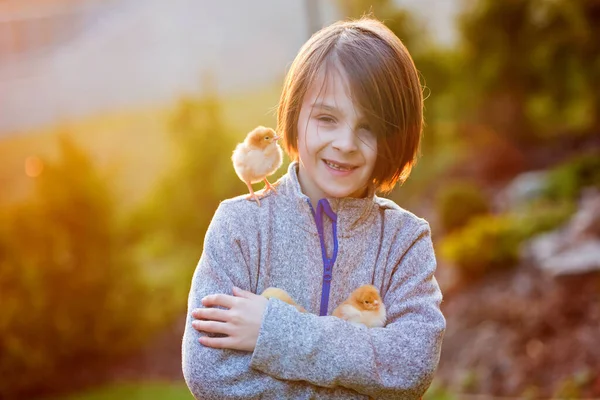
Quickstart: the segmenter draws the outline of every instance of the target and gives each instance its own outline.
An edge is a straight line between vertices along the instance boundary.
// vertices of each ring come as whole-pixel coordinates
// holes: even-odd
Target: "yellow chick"
[[[386,322],[386,310],[378,290],[372,285],[363,285],[354,291],[347,300],[342,303],[333,311],[332,315],[348,321],[355,324],[362,324],[369,328],[376,327],[384,327]]]
[[[235,149],[232,156],[233,165],[236,173],[241,180],[246,183],[250,193],[247,199],[254,198],[260,207],[260,202],[251,185],[253,183],[264,181],[266,185],[266,189],[276,191],[274,187],[267,181],[267,176],[271,175],[281,166],[283,158],[283,152],[277,141],[279,137],[273,129],[261,126],[259,126],[246,135],[244,142],[238,144]]]
[[[295,302],[284,290],[272,287],[269,287],[263,291],[261,295],[267,298],[267,299],[272,298],[276,298],[296,307],[300,312],[307,312],[304,308],[297,304]]]

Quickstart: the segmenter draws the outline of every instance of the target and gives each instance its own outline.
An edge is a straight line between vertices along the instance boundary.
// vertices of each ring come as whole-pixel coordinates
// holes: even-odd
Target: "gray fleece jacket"
[[[223,201],[217,210],[206,233],[203,252],[192,279],[182,350],[184,379],[196,399],[363,399],[368,398],[395,399],[417,399],[424,393],[431,381],[438,364],[445,324],[445,320],[439,308],[442,296],[434,275],[436,264],[428,223],[390,201],[370,194],[365,198],[325,199],[315,210],[301,190],[297,176],[297,163],[291,163],[287,173],[277,183],[278,194],[267,193],[261,200],[261,207],[243,196]],[[264,314],[255,351],[249,352],[208,348],[198,343],[200,333],[192,328],[191,310],[202,307],[201,299],[208,294],[221,293],[231,294],[234,285],[257,294],[271,286],[283,289],[310,313],[305,314],[277,299],[270,299]],[[369,328],[354,325],[329,314],[358,287],[369,282],[379,289],[387,311],[387,325],[383,328]],[[321,219],[323,230],[317,227]]]

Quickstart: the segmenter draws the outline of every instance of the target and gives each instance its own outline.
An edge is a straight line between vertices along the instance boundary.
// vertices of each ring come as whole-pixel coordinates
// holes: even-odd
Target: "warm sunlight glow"
[[[35,156],[28,156],[25,161],[25,171],[26,175],[32,178],[36,178],[43,172],[44,166],[43,162],[39,157]]]

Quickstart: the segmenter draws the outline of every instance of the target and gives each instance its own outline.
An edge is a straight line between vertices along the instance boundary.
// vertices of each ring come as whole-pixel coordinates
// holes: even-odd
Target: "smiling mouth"
[[[359,168],[358,167],[348,164],[341,163],[335,162],[329,160],[323,159],[324,163],[331,168],[336,170],[343,171],[351,171],[357,168]]]

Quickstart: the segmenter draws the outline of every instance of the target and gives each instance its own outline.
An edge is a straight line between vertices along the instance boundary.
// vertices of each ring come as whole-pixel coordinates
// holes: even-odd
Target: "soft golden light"
[[[44,166],[43,162],[39,157],[35,156],[28,156],[25,161],[25,172],[27,176],[34,178],[39,176],[43,172]]]

